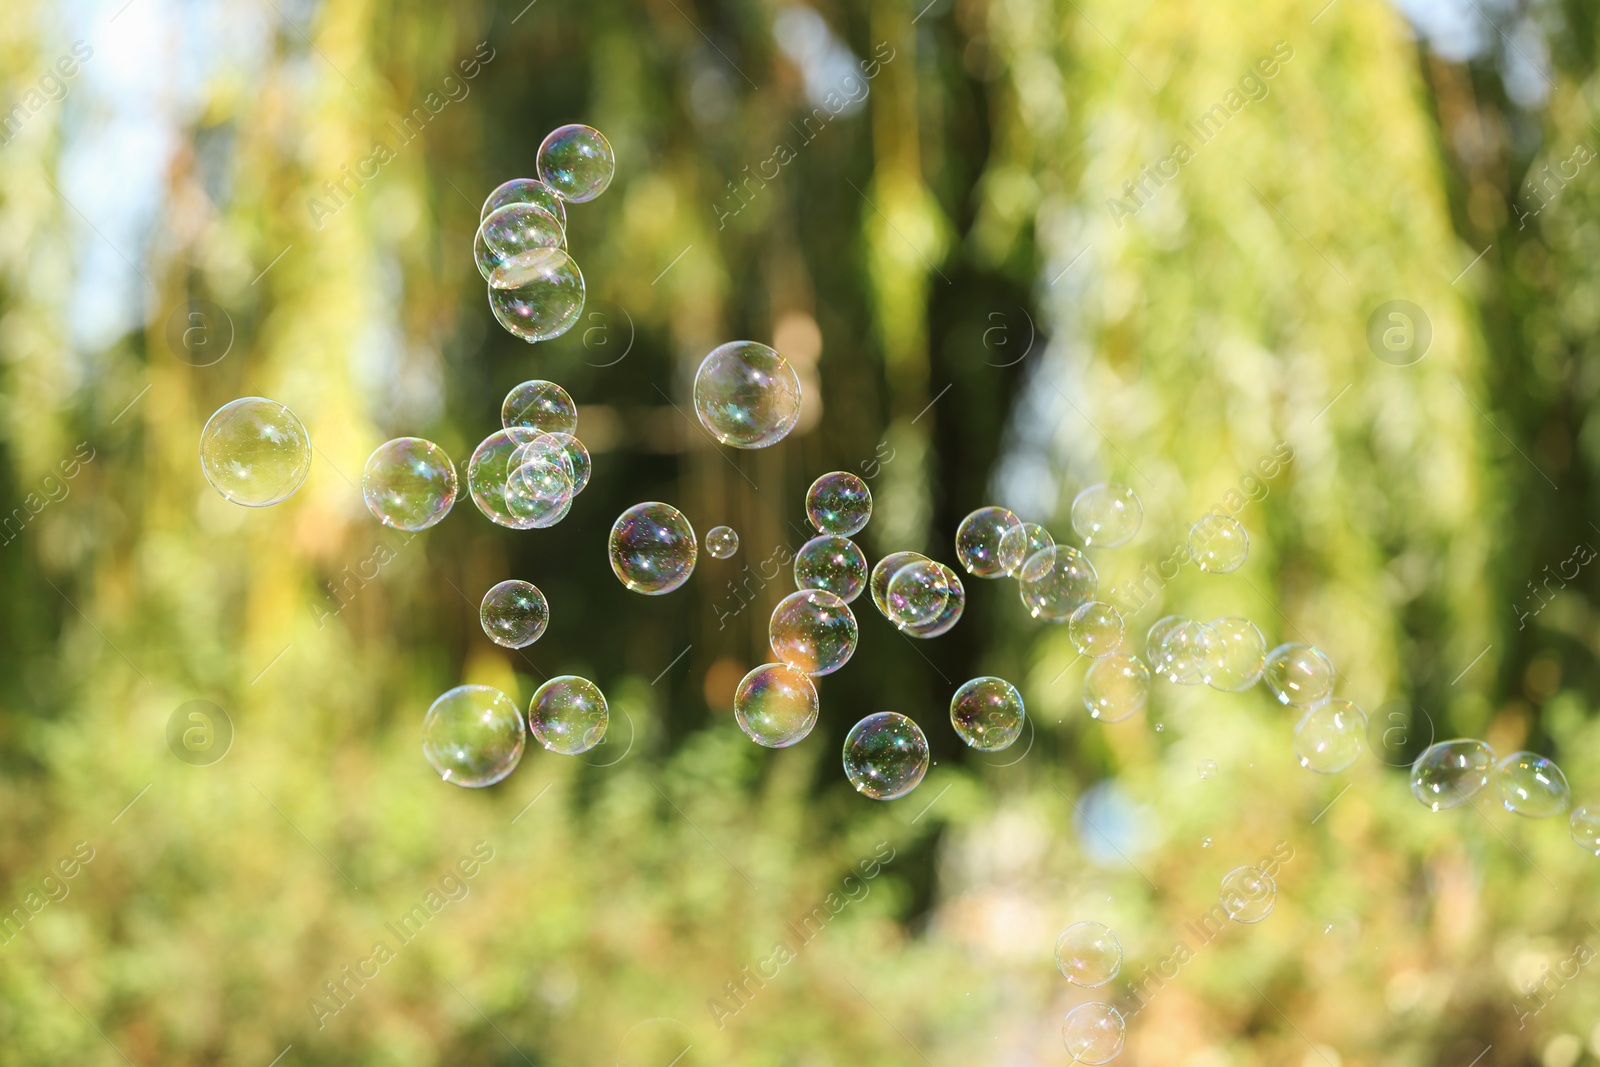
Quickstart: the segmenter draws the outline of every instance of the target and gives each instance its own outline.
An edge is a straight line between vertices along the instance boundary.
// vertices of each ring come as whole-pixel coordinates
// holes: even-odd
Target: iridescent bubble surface
[[[1040,555],[1055,546],[1055,541],[1047,529],[1037,523],[1023,522],[1019,526],[1007,528],[1001,538],[999,546],[999,557],[1005,573],[1022,581],[1037,579],[1046,572],[1054,556]]]
[[[1069,926],[1060,934],[1055,946],[1054,957],[1058,970],[1072,984],[1085,988],[1098,988],[1117,978],[1123,959],[1123,951],[1119,940],[1113,931],[1101,923],[1093,921],[1080,921]]]
[[[508,332],[530,343],[553,339],[567,332],[579,320],[585,301],[585,283],[577,264],[561,248],[542,248],[524,254],[504,264],[495,283],[487,289],[493,315]]]
[[[1569,818],[1569,832],[1574,843],[1593,855],[1600,856],[1600,805],[1580,805],[1573,809]]]
[[[1010,746],[1021,733],[1026,718],[1023,701],[1015,686],[1001,678],[985,676],[969,680],[959,687],[951,699],[950,708],[951,721],[956,732],[968,746],[981,751],[1000,751]]]
[[[644,502],[625,510],[614,523],[609,536],[609,559],[613,572],[627,589],[646,595],[668,594],[683,585],[693,573],[698,553],[698,545],[695,533],[687,518],[676,508],[662,502]]]
[[[1147,702],[1151,676],[1149,669],[1137,656],[1115,653],[1093,661],[1086,672],[1083,685],[1083,702],[1091,716],[1104,722],[1120,722],[1143,710]]]
[[[485,633],[495,643],[508,648],[522,648],[538,640],[546,629],[549,618],[549,605],[541,591],[535,585],[521,580],[513,579],[499,583],[487,591],[480,605],[480,622]]]
[[[557,522],[567,513],[574,495],[574,483],[571,467],[559,445],[549,450],[532,452],[508,476],[505,492],[507,508],[517,518],[533,528],[545,528]]]
[[[602,742],[609,723],[608,704],[601,690],[593,682],[578,676],[564,675],[551,678],[537,689],[530,703],[528,715],[530,730],[548,751],[566,755],[582,754]]]
[[[847,662],[855,651],[858,636],[857,623],[848,605],[839,597],[826,591],[805,589],[786,596],[775,608],[769,623],[769,641],[776,658],[811,676],[821,676],[837,670]]]
[[[1264,636],[1254,623],[1242,617],[1225,617],[1206,624],[1201,640],[1201,669],[1203,682],[1216,689],[1227,692],[1239,692],[1248,689],[1259,681],[1265,668],[1267,649]]]
[[[615,171],[615,157],[609,142],[598,130],[583,124],[568,124],[551,131],[540,144],[536,159],[538,174],[543,183],[566,201],[585,202],[600,196],[612,181]]]
[[[739,727],[750,739],[765,747],[779,748],[792,746],[810,733],[818,718],[819,703],[815,685],[807,674],[787,664],[773,663],[756,667],[743,678],[735,692],[734,711]]]
[[[1101,1002],[1087,1002],[1074,1007],[1064,1019],[1062,1030],[1063,1042],[1074,1062],[1091,1065],[1105,1064],[1116,1058],[1123,1049],[1126,1031],[1126,1021],[1114,1006]]]
[[[1502,803],[1507,811],[1530,818],[1549,818],[1565,813],[1570,802],[1570,789],[1564,774],[1552,760],[1533,752],[1519,751],[1503,758],[1496,765],[1494,777]]]
[[[592,470],[592,461],[587,449],[578,439],[569,433],[553,432],[541,432],[534,440],[522,446],[513,454],[510,464],[513,471],[537,453],[558,452],[565,456],[564,468],[569,472],[573,495],[580,493],[588,484]]]
[[[800,413],[802,393],[799,378],[787,361],[773,348],[753,341],[735,341],[719,346],[706,356],[698,369],[694,385],[694,406],[700,422],[720,443],[742,449],[765,448],[782,440],[796,425]]]
[[[528,178],[518,178],[505,182],[494,190],[485,201],[480,212],[480,222],[500,207],[515,203],[527,203],[539,208],[552,215],[564,231],[566,224],[564,200],[542,182]]]
[[[1474,739],[1456,739],[1433,744],[1422,752],[1413,764],[1410,781],[1411,791],[1417,800],[1434,811],[1453,808],[1467,802],[1487,785],[1493,776],[1495,768],[1495,754],[1487,743]]]
[[[550,433],[576,434],[577,424],[577,409],[570,395],[558,384],[544,380],[523,381],[509,391],[502,404],[502,425],[507,428],[516,427]]]
[[[1140,500],[1130,487],[1115,483],[1099,483],[1082,490],[1073,501],[1071,519],[1073,528],[1086,546],[1108,548],[1125,544],[1136,535],[1142,523],[1143,512]]]
[[[1164,628],[1157,643],[1146,650],[1151,666],[1157,674],[1176,684],[1193,685],[1201,684],[1204,679],[1204,658],[1206,642],[1206,627],[1192,619],[1180,618]]]
[[[1069,620],[1069,635],[1074,647],[1083,655],[1096,658],[1116,652],[1122,644],[1125,626],[1121,613],[1111,604],[1100,601],[1090,601],[1074,611]]]
[[[1030,570],[1040,569],[1037,577],[1019,582],[1020,598],[1032,617],[1051,622],[1066,622],[1077,608],[1094,599],[1097,591],[1097,575],[1094,567],[1083,553],[1067,545],[1056,545],[1039,553],[1027,565]]]
[[[933,561],[942,573],[947,594],[945,606],[937,617],[923,624],[900,627],[902,633],[915,638],[926,639],[942,635],[954,627],[963,614],[966,599],[964,588],[957,574],[947,565]]]
[[[1304,709],[1314,707],[1331,696],[1336,676],[1332,663],[1323,652],[1313,646],[1295,643],[1287,643],[1274,648],[1268,655],[1263,674],[1264,681],[1280,703]]]
[[[1221,880],[1219,899],[1229,918],[1239,923],[1250,924],[1262,921],[1271,913],[1275,905],[1277,890],[1275,882],[1264,870],[1251,866],[1241,866],[1228,871]]]
[[[942,568],[932,560],[911,561],[892,576],[886,588],[886,599],[889,619],[901,627],[925,625],[938,617],[946,605],[951,592]]]
[[[1002,540],[1007,533],[1022,526],[1021,520],[1008,509],[996,506],[988,506],[976,510],[967,515],[958,526],[955,539],[955,546],[958,560],[971,575],[983,578],[998,578],[1007,574],[1006,561],[1008,557],[1001,550]]]
[[[869,589],[876,607],[885,618],[890,618],[887,591],[889,582],[898,571],[913,562],[923,561],[930,562],[927,557],[913,551],[898,551],[886,555],[874,565],[869,576]]]
[[[719,525],[711,528],[704,537],[704,546],[707,553],[715,559],[723,560],[731,558],[737,553],[740,541],[737,532],[725,525]]]
[[[372,452],[366,463],[362,479],[363,499],[370,512],[385,526],[412,532],[429,528],[441,521],[451,510],[458,490],[457,474],[449,456],[437,445],[422,438],[406,437],[387,441]]]
[[[1301,766],[1316,773],[1329,774],[1341,772],[1355,763],[1365,750],[1365,737],[1368,725],[1367,717],[1361,708],[1347,699],[1334,697],[1307,711],[1296,726],[1294,732],[1294,749]]]
[[[479,685],[467,685],[454,688],[440,696],[428,710],[423,726],[423,751],[426,759],[444,781],[464,787],[476,788],[491,785],[503,779],[514,770],[522,755],[526,736],[521,715],[512,700],[497,689]]]
[[[852,727],[845,740],[843,748],[843,763],[846,776],[857,791],[873,799],[892,800],[906,795],[922,781],[929,764],[929,747],[925,736],[916,723],[903,714],[887,711],[867,716]]]
[[[203,474],[211,486],[228,501],[248,507],[267,507],[288,498],[302,485],[309,473],[313,452],[309,436],[300,420],[284,405],[266,398],[246,397],[225,404],[212,415],[201,432],[199,452]]]
[[[497,430],[478,445],[469,462],[467,477],[468,491],[479,511],[496,524],[515,529],[529,529],[532,524],[511,511],[507,501],[506,487],[512,473],[511,460],[517,449],[536,438],[536,431],[517,427]]]
[[[1234,571],[1246,561],[1249,549],[1249,539],[1245,528],[1231,516],[1212,514],[1203,517],[1192,526],[1188,535],[1189,552],[1201,569],[1211,573],[1228,573]]]
[[[565,248],[565,234],[559,221],[547,211],[528,203],[513,203],[497,209],[481,222],[474,239],[474,260],[481,274],[491,287],[502,288],[519,275],[526,256],[543,250]]]
[[[807,491],[805,505],[809,521],[821,533],[850,537],[863,530],[871,518],[873,503],[871,493],[865,482],[850,472],[836,471],[822,475],[814,481]]]
[[[854,601],[866,587],[868,579],[867,561],[860,548],[845,536],[823,534],[806,542],[796,553],[793,566],[796,586],[801,589],[819,589],[832,593],[847,603]]]

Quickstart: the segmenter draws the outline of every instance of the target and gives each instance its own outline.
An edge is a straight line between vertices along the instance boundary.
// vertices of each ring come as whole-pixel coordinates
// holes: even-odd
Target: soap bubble
[[[710,529],[704,537],[704,546],[707,553],[714,558],[721,560],[729,559],[738,552],[739,538],[737,532],[725,525],[719,525]]]
[[[1433,744],[1422,752],[1412,766],[1410,785],[1414,797],[1434,811],[1453,808],[1467,802],[1488,784],[1494,772],[1495,754],[1487,743],[1474,739],[1457,739]]]
[[[1021,520],[1008,509],[996,506],[988,506],[977,509],[966,516],[959,525],[956,533],[955,544],[958,560],[970,574],[982,578],[999,578],[1007,573],[1005,554],[1001,550],[1002,539],[1008,531],[1021,527]]]
[[[768,346],[750,341],[734,341],[719,346],[706,356],[697,372],[694,384],[694,404],[699,421],[720,443],[743,449],[763,448],[781,441],[795,427],[800,414],[802,391],[798,376],[783,356]]]
[[[1126,1026],[1123,1016],[1110,1004],[1099,1002],[1087,1002],[1077,1006],[1068,1013],[1063,1023],[1062,1034],[1065,1047],[1075,1062],[1090,1065],[1101,1065],[1109,1062],[1119,1055],[1124,1045]]]
[[[1218,766],[1215,760],[1208,759],[1199,760],[1198,769],[1199,777],[1203,780],[1208,780],[1214,778],[1218,771]]]
[[[200,457],[203,473],[212,487],[228,501],[248,507],[264,507],[278,503],[292,495],[306,480],[314,451],[304,426],[289,408],[272,400],[248,396],[231,402],[218,409],[207,422],[200,437]]]
[[[500,781],[515,769],[522,755],[525,741],[525,728],[517,707],[505,694],[494,688],[478,685],[464,685],[452,689],[440,696],[429,708],[423,726],[423,751],[427,760],[444,781],[468,788],[486,787]]]
[[[565,235],[559,221],[547,211],[528,203],[514,203],[498,209],[482,221],[475,235],[473,252],[475,262],[481,274],[491,287],[502,288],[518,274],[527,256],[546,249],[565,249]]]
[[[847,777],[857,791],[873,799],[890,800],[905,796],[921,782],[929,766],[929,747],[925,736],[916,723],[906,716],[892,711],[874,713],[862,719],[849,732],[843,745],[843,764]]]
[[[1219,896],[1222,905],[1231,920],[1244,924],[1253,924],[1266,918],[1274,909],[1277,890],[1274,880],[1263,870],[1250,866],[1240,866],[1223,875]]]
[[[411,532],[427,529],[441,521],[450,511],[458,490],[456,471],[449,457],[437,444],[420,438],[406,437],[391,440],[379,446],[368,458],[362,478],[363,498],[370,512],[386,526]]]
[[[844,665],[854,653],[858,636],[857,623],[848,605],[833,593],[805,588],[786,597],[775,608],[769,624],[769,639],[775,657],[813,677],[834,672]]]
[[[1119,611],[1111,604],[1099,601],[1091,601],[1082,605],[1069,617],[1069,634],[1074,647],[1083,655],[1095,658],[1111,654],[1121,646],[1124,634],[1124,621]]]
[[[1504,757],[1496,765],[1495,780],[1506,811],[1532,818],[1545,818],[1559,815],[1566,811],[1570,800],[1570,790],[1564,774],[1552,760],[1532,752],[1522,751]]]
[[[561,451],[557,445],[553,451],[537,452],[530,455],[513,470],[507,481],[505,492],[507,507],[512,514],[534,528],[544,528],[553,525],[567,514],[574,495],[572,470]]]
[[[1143,710],[1146,704],[1150,682],[1150,670],[1135,656],[1116,653],[1094,660],[1086,672],[1083,685],[1083,701],[1091,716],[1104,722],[1120,722]]]
[[[1245,528],[1231,516],[1210,513],[1193,524],[1188,535],[1188,550],[1202,570],[1212,573],[1228,573],[1234,571],[1246,561],[1249,549],[1249,540]]]
[[[953,695],[950,705],[951,720],[956,732],[969,747],[987,752],[1000,751],[1010,746],[1021,733],[1025,718],[1024,704],[1019,692],[1011,683],[996,677],[980,677],[965,682]]]
[[[502,425],[508,428],[517,427],[550,433],[575,434],[577,425],[577,409],[569,394],[558,384],[543,380],[529,380],[521,383],[509,391],[502,404]]]
[[[1321,703],[1331,695],[1335,680],[1335,672],[1330,660],[1321,650],[1306,644],[1286,643],[1269,652],[1262,677],[1281,704],[1308,709]]]
[[[555,218],[564,231],[566,224],[564,201],[549,187],[536,179],[518,178],[505,182],[494,190],[483,204],[480,214],[480,222],[496,210],[509,204],[518,203],[527,203],[544,210]]]
[[[513,579],[499,583],[487,591],[480,605],[480,622],[485,633],[495,643],[508,648],[522,648],[538,640],[545,631],[549,617],[549,608],[546,598],[537,587],[525,581]]]
[[[806,495],[805,505],[809,520],[819,532],[847,537],[857,534],[866,526],[871,517],[873,502],[869,488],[859,477],[848,472],[836,471],[821,476],[812,483]]]
[[[698,550],[695,532],[686,517],[676,508],[661,502],[644,502],[625,510],[613,524],[609,539],[609,559],[613,571],[628,590],[648,595],[668,594],[683,585],[694,571]]]
[[[1086,546],[1111,548],[1125,544],[1137,534],[1142,522],[1142,503],[1129,486],[1113,483],[1100,483],[1089,487],[1080,492],[1074,500],[1071,515],[1072,526]]]
[[[806,674],[787,664],[775,663],[759,666],[748,673],[739,684],[734,697],[734,713],[740,729],[752,740],[765,747],[782,748],[796,744],[810,733],[818,718],[819,702],[814,684]]]
[[[915,552],[907,551],[898,551],[885,556],[873,567],[869,577],[869,588],[875,605],[885,618],[891,618],[887,598],[887,589],[890,581],[899,570],[914,562],[930,562],[927,557]]]
[[[1116,934],[1103,924],[1093,921],[1080,921],[1069,926],[1060,934],[1055,946],[1055,962],[1060,973],[1072,984],[1085,988],[1097,988],[1114,980],[1119,973],[1123,957],[1122,947]]]
[[[601,690],[593,682],[578,676],[563,675],[551,678],[537,689],[530,703],[528,718],[532,733],[547,750],[564,755],[576,755],[590,750],[602,742],[609,723],[608,704]]]
[[[1194,685],[1201,684],[1204,679],[1206,635],[1206,627],[1188,618],[1177,618],[1176,622],[1170,623],[1161,632],[1157,644],[1147,647],[1147,655],[1155,672],[1175,684]],[[1158,620],[1158,626],[1168,620]]]
[[[530,343],[552,339],[565,333],[579,320],[585,300],[585,283],[577,264],[561,248],[541,248],[527,253],[505,264],[496,284],[488,288],[490,307],[497,321],[512,334]]]
[[[847,603],[854,601],[866,587],[868,574],[866,558],[859,547],[844,536],[823,534],[806,542],[797,552],[794,559],[794,578],[797,588],[822,590],[832,593]]]
[[[520,446],[511,459],[509,465],[513,472],[533,456],[540,453],[560,454],[566,458],[561,463],[564,470],[568,472],[572,485],[572,495],[578,495],[587,485],[591,477],[592,461],[587,450],[578,439],[569,433],[551,432],[542,432],[532,441]]]
[[[1250,688],[1260,679],[1265,667],[1266,655],[1265,639],[1253,622],[1241,617],[1226,617],[1207,623],[1201,641],[1202,677],[1207,684],[1220,691],[1239,692]]]
[[[1021,600],[1033,617],[1059,623],[1067,621],[1078,607],[1094,599],[1097,591],[1097,573],[1086,556],[1070,546],[1056,545],[1039,553],[1027,565],[1030,570],[1037,566],[1043,567],[1038,577],[1019,582]]]
[[[924,624],[901,626],[901,632],[911,637],[926,639],[938,636],[949,631],[959,620],[964,612],[965,598],[964,588],[956,573],[945,564],[934,561],[943,576],[947,597],[945,605],[937,617]]]
[[[939,565],[929,559],[909,563],[890,578],[886,591],[889,619],[900,627],[925,625],[938,617],[948,602],[951,590]]]
[[[467,485],[474,503],[487,518],[499,525],[516,529],[532,529],[531,523],[512,512],[507,502],[506,488],[512,472],[510,461],[517,449],[535,438],[537,432],[519,427],[511,427],[491,433],[475,450],[468,466]]]
[[[536,159],[540,179],[563,199],[573,202],[587,202],[601,195],[612,181],[615,170],[614,154],[608,141],[598,130],[582,124],[569,124],[551,131],[540,144]]]
[[[1048,530],[1038,524],[1023,521],[1017,526],[1007,528],[1001,538],[999,546],[999,557],[1005,573],[1022,581],[1034,580],[1042,576],[1048,569],[1054,557],[1042,554],[1056,545]]]
[[[1301,766],[1316,773],[1329,774],[1341,772],[1356,762],[1364,751],[1367,717],[1361,708],[1349,700],[1335,697],[1306,712],[1294,729],[1294,747]]]
[[[1575,843],[1593,855],[1600,856],[1600,806],[1588,805],[1579,805],[1572,810],[1569,820],[1570,835]]]

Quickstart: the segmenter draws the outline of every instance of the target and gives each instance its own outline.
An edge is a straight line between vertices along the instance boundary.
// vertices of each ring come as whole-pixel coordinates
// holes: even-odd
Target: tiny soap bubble
[[[704,546],[707,554],[716,559],[727,560],[737,553],[740,541],[737,532],[725,525],[719,525],[711,528],[704,537]]]

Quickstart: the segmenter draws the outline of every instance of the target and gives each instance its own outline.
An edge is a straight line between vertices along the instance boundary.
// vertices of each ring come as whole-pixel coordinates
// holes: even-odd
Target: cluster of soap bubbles
[[[591,469],[590,455],[576,435],[578,410],[563,387],[545,380],[529,380],[510,389],[502,404],[502,427],[485,438],[476,448],[468,464],[467,487],[476,507],[495,524],[515,529],[547,528],[560,522],[569,513],[573,500],[588,485]]]
[[[1411,768],[1410,789],[1417,800],[1434,812],[1466,804],[1492,783],[1505,810],[1529,818],[1551,818],[1567,812],[1572,796],[1565,775],[1553,760],[1529,751],[1519,751],[1500,758],[1485,741],[1474,739],[1458,739],[1434,743],[1422,752]],[[1594,855],[1600,855],[1600,804],[1574,806],[1569,817],[1570,834],[1575,844]]]
[[[609,722],[609,709],[603,693],[593,682],[575,675],[552,677],[536,690],[528,708],[526,728],[516,704],[502,691],[485,685],[461,685],[441,695],[430,707],[423,723],[423,751],[426,759],[445,782],[468,788],[487,787],[505,779],[520,763],[528,730],[550,752],[566,755],[582,754],[602,742]]]
[[[497,321],[510,333],[530,343],[549,340],[567,332],[581,317],[585,296],[584,276],[568,252],[565,204],[594,200],[610,185],[615,169],[613,152],[605,136],[591,127],[573,124],[554,129],[540,145],[537,157],[538,178],[516,178],[497,187],[484,202],[474,243],[474,260],[488,287],[489,304]]]

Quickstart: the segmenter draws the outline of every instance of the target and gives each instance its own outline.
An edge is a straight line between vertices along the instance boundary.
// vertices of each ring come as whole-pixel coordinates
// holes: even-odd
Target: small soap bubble
[[[773,663],[756,667],[743,678],[735,692],[734,711],[739,727],[750,739],[765,747],[782,748],[796,744],[810,733],[818,718],[819,702],[814,684],[806,674],[787,664]]]
[[[1202,849],[1211,847],[1212,843],[1212,838],[1208,836],[1202,838],[1201,843]]]
[[[449,457],[438,445],[421,438],[407,437],[388,441],[375,449],[366,462],[362,480],[363,498],[370,512],[384,525],[409,532],[430,528],[444,518],[452,508],[458,489],[457,473]]]
[[[614,523],[609,536],[609,560],[613,571],[627,589],[646,595],[662,595],[676,590],[688,580],[694,569],[698,552],[698,544],[692,525],[678,509],[662,502],[644,502],[625,510]]]
[[[719,525],[711,528],[704,537],[704,547],[708,555],[716,559],[723,560],[731,558],[737,553],[740,541],[737,532],[725,525]]]
[[[1570,834],[1574,843],[1593,855],[1600,856],[1600,806],[1590,805],[1579,805],[1572,810],[1569,820]]]
[[[1190,553],[1202,570],[1212,573],[1229,573],[1239,568],[1247,559],[1249,548],[1249,539],[1245,528],[1231,516],[1212,514],[1199,519],[1191,528],[1188,535],[1188,546]]]
[[[1412,766],[1410,785],[1412,793],[1420,802],[1434,811],[1453,808],[1467,802],[1488,784],[1495,771],[1495,754],[1487,743],[1474,739],[1457,739],[1433,744],[1422,752]]]
[[[907,551],[898,551],[885,556],[873,567],[869,577],[869,589],[876,607],[885,618],[890,618],[887,596],[888,583],[900,569],[914,562],[930,562],[927,557],[915,552]]]
[[[940,565],[930,560],[913,561],[903,567],[890,579],[886,591],[889,619],[901,628],[924,625],[939,617],[950,597],[950,589]]]
[[[1019,582],[1020,598],[1032,617],[1055,623],[1066,622],[1079,607],[1095,598],[1098,577],[1094,567],[1083,553],[1067,545],[1056,545],[1039,553],[1027,565],[1030,570],[1042,566],[1038,577]]]
[[[1154,724],[1154,730],[1159,733],[1164,731],[1164,723],[1158,722]]]
[[[517,277],[527,256],[546,249],[565,249],[565,235],[560,223],[552,214],[531,204],[515,203],[498,209],[482,221],[475,235],[473,254],[480,273],[491,287],[502,288],[513,278]]]
[[[507,500],[507,484],[512,474],[511,459],[520,447],[537,438],[536,431],[514,426],[496,431],[480,443],[468,463],[467,486],[474,503],[487,518],[499,525],[516,529],[531,529],[533,524],[512,511]]]
[[[593,682],[578,676],[563,675],[551,678],[537,689],[530,703],[528,718],[532,733],[547,750],[561,755],[576,755],[590,750],[602,742],[609,723],[608,704],[601,690]]]
[[[868,715],[852,727],[845,740],[843,748],[843,766],[848,779],[857,791],[873,799],[892,800],[906,795],[921,782],[929,766],[929,747],[925,736],[915,722],[903,714],[887,711]]]
[[[786,359],[771,347],[752,341],[734,341],[719,346],[706,356],[698,369],[694,384],[694,404],[699,421],[720,443],[745,450],[768,447],[785,438],[799,421],[802,395],[800,380]]]
[[[1083,686],[1083,701],[1091,716],[1105,722],[1120,722],[1141,711],[1146,706],[1151,676],[1148,667],[1135,656],[1116,653],[1095,660],[1086,671]]]
[[[1069,634],[1074,647],[1083,655],[1096,658],[1111,654],[1120,648],[1124,634],[1124,621],[1120,613],[1112,604],[1099,601],[1092,601],[1079,607],[1069,619]]]
[[[579,267],[565,251],[559,248],[539,248],[504,264],[495,284],[488,287],[489,302],[494,316],[507,331],[530,343],[553,339],[567,332],[580,319],[585,299],[585,283]]]
[[[1564,774],[1552,760],[1532,752],[1520,751],[1504,757],[1496,764],[1495,779],[1502,802],[1507,811],[1531,818],[1545,818],[1557,816],[1566,811],[1570,800],[1570,790]]]
[[[598,130],[583,124],[568,124],[551,131],[540,144],[536,158],[537,169],[542,182],[566,201],[587,202],[601,195],[612,181],[615,171],[615,158],[609,142]]]
[[[1271,914],[1275,905],[1277,889],[1275,882],[1264,870],[1250,866],[1241,866],[1230,871],[1222,877],[1219,900],[1231,920],[1244,924],[1260,922]]]
[[[935,561],[934,565],[940,568],[948,594],[944,608],[937,617],[927,623],[901,627],[901,631],[908,636],[923,639],[935,637],[947,632],[958,622],[964,612],[965,598],[964,587],[955,572],[945,564]]]
[[[525,581],[513,579],[499,583],[486,592],[480,607],[480,622],[485,633],[495,643],[508,648],[522,648],[538,640],[546,629],[550,617],[547,599],[537,587]]]
[[[203,474],[211,486],[228,501],[248,507],[264,507],[279,503],[297,491],[308,475],[314,451],[305,427],[286,405],[258,397],[246,397],[232,401],[217,410],[207,422],[200,436],[200,457]]]
[[[1201,684],[1204,678],[1204,653],[1206,642],[1206,627],[1190,619],[1181,618],[1164,629],[1156,646],[1147,648],[1147,655],[1155,672],[1173,683],[1187,685]]]
[[[1329,774],[1341,772],[1355,763],[1363,753],[1368,722],[1363,709],[1347,699],[1335,697],[1306,712],[1294,729],[1294,747],[1301,766],[1316,773]]]
[[[529,380],[521,383],[509,391],[502,404],[502,425],[507,428],[516,427],[549,433],[575,434],[577,426],[577,408],[569,394],[558,383],[542,380]]]
[[[969,747],[987,752],[1000,751],[1010,746],[1021,733],[1025,718],[1024,704],[1019,692],[1011,683],[996,677],[980,677],[965,682],[953,695],[950,706],[951,720],[956,732]]]
[[[1043,576],[1054,557],[1041,554],[1054,547],[1055,542],[1047,529],[1037,523],[1023,522],[1016,526],[1007,528],[1000,539],[999,557],[1006,574],[1021,581],[1033,580]]]
[[[1099,1065],[1108,1063],[1119,1055],[1124,1045],[1126,1026],[1123,1016],[1110,1004],[1099,1002],[1087,1002],[1077,1006],[1068,1013],[1063,1023],[1062,1034],[1065,1047],[1076,1063]]]
[[[468,788],[486,787],[500,781],[515,769],[523,753],[526,733],[521,716],[512,700],[497,689],[479,685],[464,685],[452,689],[440,696],[428,710],[423,726],[423,751],[426,759],[444,781]]]
[[[810,523],[821,533],[850,537],[860,532],[868,523],[871,517],[873,504],[870,490],[862,479],[848,472],[836,471],[821,476],[814,481],[806,493],[805,506]]]
[[[1239,692],[1250,688],[1260,679],[1265,667],[1267,650],[1264,636],[1254,623],[1242,617],[1226,617],[1207,623],[1201,641],[1202,677],[1207,684],[1220,691]]]
[[[1141,527],[1143,514],[1141,501],[1130,487],[1114,483],[1100,483],[1089,487],[1080,492],[1074,500],[1071,515],[1072,526],[1086,546],[1108,548],[1120,546],[1133,538]]]
[[[1209,780],[1215,778],[1218,772],[1218,765],[1215,760],[1207,759],[1199,760],[1198,769],[1199,777],[1203,780]]]
[[[1335,680],[1335,671],[1326,654],[1313,646],[1288,642],[1273,649],[1268,655],[1263,674],[1266,683],[1280,703],[1303,709],[1315,707],[1331,696]]]
[[[858,635],[857,623],[848,605],[836,595],[821,590],[805,589],[788,595],[775,608],[769,623],[769,642],[776,658],[811,676],[820,676],[834,672],[846,664],[855,651]]]
[[[1022,523],[1012,511],[1003,507],[989,506],[977,509],[966,516],[958,526],[955,539],[955,546],[958,560],[969,573],[979,578],[999,578],[1007,573],[1005,554],[1001,550],[1002,541],[1007,532],[1021,527]]]
[[[1093,921],[1080,921],[1069,926],[1058,936],[1054,954],[1056,965],[1061,974],[1072,984],[1085,988],[1098,988],[1117,978],[1123,959],[1123,951],[1118,937],[1106,925]]]
[[[480,214],[480,222],[501,207],[515,203],[527,203],[539,208],[552,215],[564,231],[566,224],[564,201],[549,187],[536,179],[518,178],[505,182],[494,190],[483,204]]]
[[[794,578],[797,588],[822,590],[832,593],[847,603],[853,602],[867,586],[868,570],[865,556],[857,545],[846,537],[830,534],[823,534],[805,543],[794,556]]]

